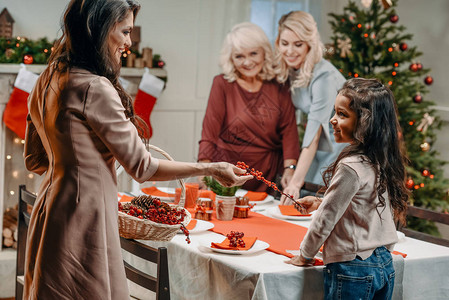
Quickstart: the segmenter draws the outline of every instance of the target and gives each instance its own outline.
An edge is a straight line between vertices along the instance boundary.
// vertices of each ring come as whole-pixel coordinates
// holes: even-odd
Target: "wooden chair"
[[[411,216],[448,225],[449,225],[449,214],[436,212],[425,208],[417,207],[413,206],[409,206],[407,210],[407,217]],[[449,247],[449,240],[447,239],[436,237],[432,235],[413,230],[405,227],[398,227],[398,230],[404,233],[408,237],[409,237],[440,245],[444,246]]]
[[[30,214],[28,211],[28,206],[33,206],[36,199],[36,195],[27,190],[25,185],[20,185],[19,188],[18,220],[18,238],[17,249],[16,272],[16,286],[15,299],[22,299],[24,280],[24,274],[25,252],[27,241],[27,234],[29,223],[30,218]]]
[[[161,300],[170,300],[169,278],[167,252],[167,248],[163,247],[158,248],[154,248],[132,239],[127,239],[120,236],[120,240],[122,249],[133,255],[154,263],[157,264],[157,273],[156,277],[147,274],[135,268],[125,261],[124,262],[126,274],[128,279],[137,284],[156,293],[156,299]]]

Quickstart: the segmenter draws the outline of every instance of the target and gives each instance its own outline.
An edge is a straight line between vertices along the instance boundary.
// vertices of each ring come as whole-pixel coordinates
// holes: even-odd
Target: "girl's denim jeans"
[[[357,256],[354,260],[345,262],[332,263],[327,265],[324,269],[324,284],[325,300],[333,300],[340,299],[344,300],[385,299],[391,299],[394,285],[395,273],[391,253],[384,247],[378,247],[370,257],[364,260]]]

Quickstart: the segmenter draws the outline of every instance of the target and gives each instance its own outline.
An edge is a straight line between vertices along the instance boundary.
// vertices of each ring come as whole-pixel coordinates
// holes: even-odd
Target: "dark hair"
[[[354,141],[341,152],[337,159],[323,174],[323,179],[327,188],[339,162],[345,157],[363,154],[376,171],[377,191],[380,202],[378,207],[385,207],[384,191],[387,191],[393,210],[395,219],[405,224],[405,217],[409,192],[405,185],[406,172],[405,167],[408,161],[405,155],[403,142],[400,136],[400,127],[397,116],[397,108],[393,93],[376,79],[353,78],[347,81],[340,90],[339,94],[346,97],[350,100],[350,108],[355,112],[357,117],[355,129],[353,135]]]
[[[131,97],[123,88],[119,81],[120,66],[113,58],[113,54],[109,53],[108,40],[109,34],[116,24],[124,20],[129,12],[132,12],[135,19],[140,8],[140,4],[133,0],[72,0],[68,5],[61,21],[62,36],[56,42],[48,63],[49,67],[44,73],[48,80],[52,77],[55,71],[61,73],[66,72],[73,67],[79,67],[87,70],[97,75],[106,77],[112,84],[117,91],[120,97],[125,110],[126,115],[137,128],[141,137],[148,129],[144,121],[135,115]]]

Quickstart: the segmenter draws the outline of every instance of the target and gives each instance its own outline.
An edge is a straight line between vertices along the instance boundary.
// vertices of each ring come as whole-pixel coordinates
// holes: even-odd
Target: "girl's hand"
[[[254,177],[251,175],[242,175],[246,173],[246,171],[241,169],[236,166],[229,163],[223,162],[218,163],[212,163],[212,176],[222,185],[226,187],[236,186],[240,186],[244,184],[248,180]]]
[[[313,211],[317,210],[320,205],[322,201],[322,199],[318,197],[314,196],[307,196],[298,200],[298,201],[302,206],[302,208],[296,204],[294,204],[295,208],[300,212],[303,214],[308,214],[312,212]]]
[[[308,259],[304,258],[301,254],[296,256],[287,261],[285,261],[285,263],[294,265],[299,266],[313,266],[315,259],[314,258],[310,259]]]
[[[298,199],[299,197],[299,193],[300,189],[290,183],[283,191],[285,193],[291,195],[294,199]],[[284,195],[282,195],[281,198],[280,205],[292,205],[294,202],[290,199]]]

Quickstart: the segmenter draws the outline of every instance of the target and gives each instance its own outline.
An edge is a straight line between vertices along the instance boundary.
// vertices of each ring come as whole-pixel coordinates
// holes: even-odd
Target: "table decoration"
[[[249,210],[254,206],[249,203],[249,198],[245,196],[241,197],[236,197],[236,203],[234,209],[234,214],[233,216],[237,218],[247,218],[249,213]]]
[[[119,203],[118,221],[119,233],[122,237],[136,239],[160,241],[170,241],[177,233],[180,229],[185,234],[187,243],[190,243],[189,232],[185,226],[190,222],[191,218],[190,212],[184,208],[185,200],[185,187],[184,180],[178,180],[181,185],[181,193],[180,200],[178,205],[169,205],[163,202],[158,198],[147,195],[143,195],[133,198],[131,202],[123,203]],[[147,145],[147,150],[153,150],[160,153],[168,159],[173,160],[170,155],[161,149],[153,145]]]
[[[237,186],[231,187],[226,187],[222,185],[216,180],[212,177],[208,176],[204,176],[203,181],[207,187],[216,194],[215,199],[215,205],[217,217],[218,219],[228,221],[232,220],[234,214],[234,210],[236,199],[235,195],[237,191],[241,187]]]
[[[210,221],[212,218],[213,207],[212,200],[208,198],[198,198],[197,203],[195,209],[195,219]]]

